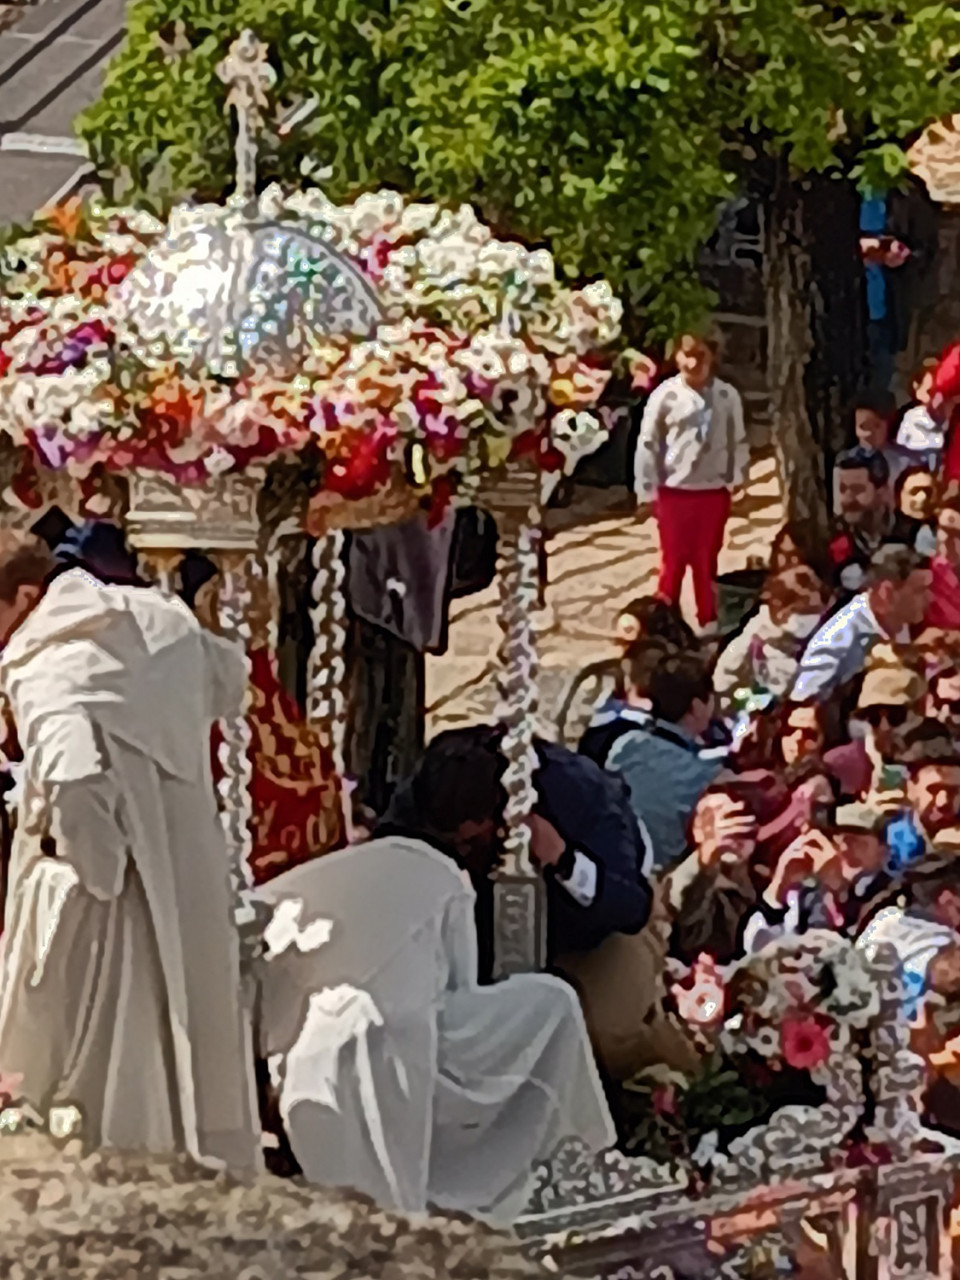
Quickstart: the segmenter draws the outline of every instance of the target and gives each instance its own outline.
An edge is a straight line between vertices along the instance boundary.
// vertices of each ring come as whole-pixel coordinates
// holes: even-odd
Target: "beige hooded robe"
[[[202,1160],[250,1170],[260,1159],[249,1029],[241,1002],[238,943],[232,917],[228,862],[210,775],[209,738],[212,722],[240,707],[245,667],[235,647],[203,630],[183,604],[149,589],[105,586],[79,569],[56,577],[36,609],[13,635],[0,660],[0,683],[12,707],[24,755],[24,795],[11,865],[0,975],[0,1071],[22,1075],[21,1097],[43,1113],[53,1106],[79,1107],[84,1135],[93,1146],[186,1152]],[[56,857],[41,855],[41,836],[55,840]]]

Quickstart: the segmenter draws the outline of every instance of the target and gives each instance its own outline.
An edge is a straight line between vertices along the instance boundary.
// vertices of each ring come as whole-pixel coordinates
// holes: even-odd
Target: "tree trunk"
[[[802,207],[785,174],[780,175],[771,205],[765,275],[768,329],[768,368],[774,436],[787,515],[790,520],[804,522],[810,529],[825,530],[827,515],[823,453],[814,436],[808,411],[805,382],[806,367],[812,355],[810,258],[804,243]]]

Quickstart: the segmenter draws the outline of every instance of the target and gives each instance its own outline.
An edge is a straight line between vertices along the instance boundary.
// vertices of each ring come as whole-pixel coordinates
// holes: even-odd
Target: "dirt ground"
[[[630,513],[626,489],[580,489],[571,506],[547,512],[548,582],[545,611],[535,620],[539,638],[541,731],[552,737],[553,719],[568,680],[583,665],[612,654],[610,635],[623,602],[654,590],[658,560],[657,531],[652,519],[639,520]],[[491,717],[496,703],[495,676],[499,631],[496,620],[496,585],[482,593],[453,602],[448,652],[427,661],[427,711],[429,733]],[[719,572],[726,573],[766,562],[773,537],[783,521],[783,508],[773,453],[765,452],[755,456],[745,490],[737,498],[727,528]],[[685,613],[693,620],[692,596],[688,577],[684,600]]]

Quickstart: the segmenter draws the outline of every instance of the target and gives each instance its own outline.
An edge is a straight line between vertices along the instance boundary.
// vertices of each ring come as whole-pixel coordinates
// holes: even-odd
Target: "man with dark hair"
[[[653,719],[650,727],[634,730],[619,737],[607,755],[606,768],[622,775],[629,789],[632,807],[649,834],[656,868],[663,868],[678,859],[688,847],[688,826],[698,800],[720,771],[721,761],[704,755],[702,737],[712,721],[714,700],[710,671],[696,654],[672,654],[656,665],[648,686]]]
[[[46,543],[31,535],[23,535],[11,530],[0,530],[0,645],[4,644],[40,601],[47,583],[56,571],[57,563],[52,552]]]
[[[608,1074],[625,1078],[634,1073],[653,1043],[669,1055],[673,1034],[648,1018],[661,990],[662,959],[651,946],[646,926],[652,906],[652,892],[646,876],[651,862],[649,844],[634,815],[624,783],[589,760],[557,744],[540,741],[535,744],[539,767],[534,777],[538,800],[530,819],[532,857],[541,869],[547,890],[547,959],[552,968],[574,983],[581,997],[595,1049]],[[504,766],[498,750],[503,730],[486,725],[442,733],[431,745],[431,751],[452,750],[458,743],[495,753],[499,769]],[[412,783],[401,788],[391,806],[384,831],[417,830],[418,800]],[[488,875],[479,876],[471,873],[478,896],[482,957],[490,954],[492,939],[492,892]],[[481,971],[489,974],[489,962]]]
[[[884,391],[867,391],[859,394],[853,401],[852,410],[854,436],[859,448],[880,452],[884,457],[888,466],[890,484],[895,483],[901,471],[911,460],[909,453],[899,448],[892,440],[893,426],[896,414],[896,401],[891,393]]]
[[[500,853],[504,789],[496,734],[444,734],[429,745],[412,776],[397,793],[387,823],[374,839],[285,873],[258,892],[272,911],[261,992],[263,1053],[280,1062],[279,1108],[294,1154],[307,1179],[320,1185],[349,1188],[405,1213],[424,1212],[428,1206],[509,1221],[523,1210],[538,1167],[566,1139],[579,1140],[590,1153],[612,1145],[614,1135],[576,995],[563,981],[547,975],[524,975],[486,988],[478,984],[474,878],[488,876]]]
[[[0,1071],[20,1078],[18,1101],[43,1115],[60,1106],[80,1113],[85,1140],[94,1146],[188,1154],[213,1165],[252,1170],[260,1164],[259,1134],[253,1111],[254,1083],[242,1002],[237,938],[232,922],[228,864],[210,776],[209,737],[212,721],[240,710],[246,681],[244,658],[235,646],[204,631],[181,603],[150,590],[103,584],[82,568],[54,574],[55,560],[45,543],[6,530],[0,534],[0,685],[10,704],[25,757],[23,817],[16,834],[0,968]]]
[[[862,589],[870,558],[882,543],[892,536],[895,518],[893,513],[889,466],[882,452],[858,446],[840,455],[836,463],[834,480],[837,527],[829,546],[829,556],[836,585],[850,594]]]
[[[910,638],[910,628],[921,624],[927,611],[931,585],[931,574],[926,561],[905,546],[889,545],[880,548],[872,558],[864,590],[825,622],[812,638],[802,656],[790,696],[793,702],[824,700],[860,675],[874,646],[882,640],[896,644],[907,643]]]
[[[502,780],[506,765],[499,748],[503,733],[497,728],[484,726],[478,729],[451,730],[437,736],[424,753],[413,775],[398,787],[386,815],[376,831],[377,838],[399,835],[414,837],[452,852],[474,881],[480,881],[493,874],[502,852],[504,810],[507,798]]]
[[[945,727],[937,721],[925,720],[920,723],[908,737],[904,757],[908,763],[906,794],[913,826],[923,848],[937,848],[945,838],[955,844],[960,829],[960,754]]]
[[[535,775],[537,805],[532,820],[532,856],[544,872],[548,898],[548,955],[591,950],[613,933],[639,933],[649,916],[651,893],[645,877],[650,858],[644,834],[635,821],[623,783],[586,758],[559,745],[540,740],[535,744],[539,767]],[[500,775],[506,766],[499,750],[504,730],[493,725],[446,731],[433,740],[414,777],[399,788],[378,832],[434,832],[433,822],[450,822],[448,798],[456,806],[448,778],[432,776],[441,761],[456,760],[460,752],[473,761],[479,748],[488,753]],[[481,851],[469,870],[478,890],[493,868],[488,850],[498,848],[503,802],[480,833]],[[437,818],[430,817],[435,806]]]
[[[57,544],[54,552],[61,571],[71,568],[84,568],[107,584],[129,586],[146,586],[145,582],[139,575],[136,554],[127,545],[122,528],[108,521],[90,520],[79,526],[70,529]]]

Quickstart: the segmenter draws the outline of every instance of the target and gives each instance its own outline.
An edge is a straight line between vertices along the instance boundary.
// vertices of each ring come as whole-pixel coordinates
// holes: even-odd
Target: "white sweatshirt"
[[[743,483],[749,463],[749,450],[740,395],[732,386],[714,377],[701,392],[690,388],[679,375],[662,382],[651,395],[645,408],[635,459],[635,489],[639,502],[651,501],[661,487],[693,490],[732,489]]]

